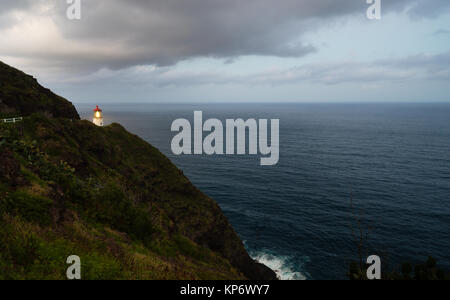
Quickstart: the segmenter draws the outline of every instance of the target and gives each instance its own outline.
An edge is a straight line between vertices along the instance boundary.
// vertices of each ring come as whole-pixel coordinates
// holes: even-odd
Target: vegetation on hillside
[[[100,128],[87,121],[81,121],[71,103],[39,86],[32,77],[0,63],[0,111],[3,115],[16,114],[26,116],[23,121],[15,124],[0,123],[0,226],[0,279],[66,279],[66,258],[75,254],[82,259],[82,279],[277,279],[274,272],[250,258],[241,241],[216,203],[193,186],[180,170],[155,148],[117,124]]]
[[[35,78],[5,64],[0,61],[0,118],[5,118],[21,116],[27,116],[33,113],[39,112],[48,116],[56,117],[60,117],[72,119],[79,119],[79,115],[73,105],[68,101],[40,85]]]
[[[213,226],[218,215],[214,214],[215,203],[199,192],[155,149],[128,133],[119,124],[106,128],[98,128],[86,122],[50,119],[37,115],[25,119],[24,124],[0,124],[0,162],[4,167],[0,172],[0,279],[64,279],[67,266],[64,262],[68,256],[74,254],[82,258],[84,279],[206,279],[245,278],[223,256],[212,251],[207,244],[201,245],[187,237],[195,238],[204,230]],[[194,224],[202,229],[192,232]]]

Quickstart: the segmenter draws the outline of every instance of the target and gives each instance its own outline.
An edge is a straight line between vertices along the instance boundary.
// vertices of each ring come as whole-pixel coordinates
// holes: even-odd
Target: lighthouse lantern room
[[[98,126],[104,126],[102,110],[100,109],[98,105],[97,105],[95,109],[93,110],[94,112],[93,123]]]

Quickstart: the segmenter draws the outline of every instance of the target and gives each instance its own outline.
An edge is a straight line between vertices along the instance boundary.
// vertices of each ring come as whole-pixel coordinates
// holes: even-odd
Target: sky
[[[365,13],[370,5],[364,0],[89,0],[81,0],[81,20],[71,20],[66,16],[69,5],[66,0],[0,0],[0,60],[33,75],[43,85],[75,103],[112,103],[141,102],[164,103],[199,102],[205,103],[226,102],[450,102],[450,0],[381,0],[381,20],[370,20]]]

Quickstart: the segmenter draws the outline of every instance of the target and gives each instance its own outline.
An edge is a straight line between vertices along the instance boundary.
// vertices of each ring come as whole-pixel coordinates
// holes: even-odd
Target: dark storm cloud
[[[65,64],[79,68],[98,69],[104,67],[114,69],[119,69],[131,66],[152,64],[162,66],[173,64],[181,60],[198,57],[216,57],[231,60],[236,57],[247,55],[262,55],[284,57],[301,57],[317,50],[315,45],[311,45],[302,41],[302,34],[310,30],[330,24],[335,18],[358,14],[363,17],[368,6],[365,0],[286,0],[282,1],[268,0],[129,0],[82,0],[82,21],[70,21],[65,18],[66,1],[60,0],[37,1],[21,0],[2,0],[0,5],[4,13],[13,9],[33,11],[38,4],[48,3],[55,6],[49,15],[57,25],[63,42],[48,45],[48,49],[13,49],[0,54],[21,56],[25,58],[58,59]],[[416,17],[433,17],[449,8],[450,0],[383,0],[383,12],[407,10]],[[77,44],[77,49],[60,51],[61,46],[64,42]]]

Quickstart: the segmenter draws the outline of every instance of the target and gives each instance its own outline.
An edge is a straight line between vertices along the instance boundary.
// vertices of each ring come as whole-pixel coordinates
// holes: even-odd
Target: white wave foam
[[[261,263],[272,269],[277,275],[281,280],[305,280],[308,278],[300,272],[295,271],[289,266],[288,262],[289,258],[288,257],[276,256],[270,254],[258,252],[259,253],[253,253],[252,258]]]

